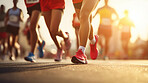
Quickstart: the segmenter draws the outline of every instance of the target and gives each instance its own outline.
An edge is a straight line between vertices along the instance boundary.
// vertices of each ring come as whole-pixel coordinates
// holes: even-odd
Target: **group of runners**
[[[112,25],[114,21],[119,19],[118,15],[114,9],[109,6],[108,5],[108,0],[104,0],[105,2],[105,6],[102,6],[104,7],[98,9],[95,15],[93,17],[92,14],[93,10],[96,8],[100,0],[71,0],[73,1],[73,5],[76,13],[73,16],[73,27],[75,28],[75,32],[77,40],[77,48],[78,50],[74,56],[72,56],[71,60],[73,63],[80,64],[87,64],[87,57],[85,53],[86,46],[88,38],[90,41],[90,55],[91,59],[95,60],[99,54],[98,47],[97,48],[98,41],[103,50],[100,50],[105,52],[104,55],[107,56],[108,46],[109,40],[111,36],[112,32]],[[43,48],[45,45],[45,41],[43,40],[39,41],[38,35],[36,29],[40,27],[38,23],[39,20],[41,15],[43,16],[49,32],[51,37],[57,48],[57,51],[56,56],[54,60],[57,61],[61,61],[62,59],[62,53],[63,49],[61,44],[58,42],[57,37],[58,36],[63,38],[65,47],[66,49],[70,49],[71,43],[69,38],[69,34],[67,31],[66,33],[62,31],[59,27],[65,6],[65,1],[63,0],[24,0],[29,17],[26,23],[26,27],[25,32],[28,36],[28,38],[31,49],[28,55],[24,59],[31,62],[36,62],[35,53],[36,45],[38,41],[39,46],[38,48],[40,57],[43,57],[44,53],[43,52]],[[7,27],[5,32],[9,33],[8,36],[8,45],[10,53],[10,57],[13,61],[15,55],[12,51],[13,48],[19,49],[20,48],[19,44],[17,44],[18,39],[19,23],[20,21],[24,21],[22,19],[22,10],[17,7],[17,4],[18,0],[13,0],[14,7],[8,10],[7,12],[0,21],[3,21],[5,26]],[[128,11],[125,11],[125,17],[119,21],[119,26],[121,26],[122,32],[122,39],[126,41],[123,45],[124,45],[124,49],[127,49],[127,44],[131,36],[130,33],[130,28],[134,25],[130,19],[128,17]],[[93,28],[91,24],[92,20],[98,13],[100,16],[100,21],[97,35],[94,35],[93,30]],[[103,46],[103,43],[99,41],[102,35],[105,39],[105,43]],[[112,19],[112,18],[113,13],[114,14],[116,15],[116,19]],[[1,12],[3,8],[4,7],[1,7]],[[5,27],[3,26],[0,25],[0,27]],[[5,38],[0,38],[3,39]]]
[[[119,21],[118,25],[117,26],[119,29],[121,33],[121,37],[122,45],[124,52],[125,55],[128,55],[128,44],[130,40],[131,36],[131,28],[135,26],[133,22],[132,22],[128,16],[128,11],[126,10],[124,11],[125,17],[121,18],[120,20],[119,17],[117,13],[114,8],[113,8],[108,5],[108,1],[110,0],[104,0],[105,5],[102,7],[97,9],[96,13],[95,14],[93,17],[94,18],[98,13],[100,17],[100,22],[99,24],[97,36],[98,34],[99,38],[97,40],[96,38],[97,42],[101,48],[100,47],[99,54],[97,52],[96,53],[97,54],[91,55],[91,49],[93,49],[90,44],[90,55],[92,59],[96,59],[97,55],[98,54],[98,55],[102,55],[104,60],[109,59],[108,53],[109,47],[110,37],[111,39],[112,35],[113,24],[115,24],[115,22]],[[82,38],[86,38],[85,37],[81,38],[82,35],[80,34],[83,32],[79,32],[80,24],[81,24],[81,19],[77,19],[82,15],[79,15],[80,11],[82,5],[83,0],[73,0],[74,5],[76,13],[73,14],[73,27],[75,28],[75,32],[77,40],[77,49],[79,46],[79,43],[81,42],[87,41]],[[90,35],[92,34],[93,30],[91,24],[91,23],[89,25]],[[90,22],[91,22],[92,16],[90,13]],[[80,42],[79,42],[78,33],[79,33],[80,37]],[[82,45],[84,47],[86,46],[86,42],[84,45]],[[89,39],[91,40],[91,38],[89,35]],[[85,31],[87,30],[85,27]],[[87,5],[88,7],[90,6],[88,5]],[[86,49],[84,48],[83,48],[81,49]],[[81,43],[80,45],[81,47]],[[92,52],[94,53],[96,52]],[[91,44],[91,41],[90,42]],[[82,39],[82,41],[81,40]]]
[[[4,50],[3,48],[2,55],[6,52],[6,43],[7,41],[8,48],[9,49],[7,49],[10,56],[10,60],[15,60],[15,57],[17,57],[18,53],[20,50],[20,45],[18,43],[18,39],[19,27],[20,21],[23,21],[22,16],[23,18],[22,14],[22,10],[17,7],[17,0],[13,0],[13,7],[9,9],[8,10],[5,14],[5,6],[3,5],[1,5],[1,9],[0,10],[2,15],[1,16],[1,26],[0,24],[1,29],[3,29],[1,33],[0,32],[1,36],[1,40],[3,44],[2,43]],[[14,54],[13,50],[15,50],[16,53]]]

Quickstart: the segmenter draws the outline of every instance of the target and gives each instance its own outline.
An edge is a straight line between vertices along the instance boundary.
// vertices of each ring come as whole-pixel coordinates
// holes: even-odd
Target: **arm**
[[[131,27],[135,28],[135,24],[131,21]]]
[[[115,21],[116,20],[120,19],[119,18],[119,17],[116,11],[114,11],[116,10],[112,8],[113,15],[114,13],[116,17]]]
[[[118,25],[118,29],[120,30],[122,26],[122,19],[120,19]]]
[[[8,14],[10,9],[9,9],[6,14],[5,17],[4,23],[5,25],[6,26],[9,19],[9,15]]]
[[[23,14],[22,10],[20,8],[20,21],[23,22],[24,15]]]

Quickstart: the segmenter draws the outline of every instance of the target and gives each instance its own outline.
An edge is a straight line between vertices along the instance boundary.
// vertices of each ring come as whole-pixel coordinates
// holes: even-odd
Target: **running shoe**
[[[97,58],[98,54],[97,44],[98,40],[98,37],[99,36],[95,35],[96,43],[94,44],[90,44],[90,55],[91,59],[95,60]]]
[[[45,45],[45,41],[42,41],[42,45],[40,46],[38,46],[39,53],[39,57],[42,58],[43,58],[44,55],[43,48]]]
[[[16,60],[15,55],[11,55],[9,59],[13,61],[15,61]]]
[[[103,59],[105,60],[109,60],[109,57],[108,56],[104,56]]]
[[[66,50],[69,50],[71,46],[70,38],[69,37],[69,33],[67,32],[65,32],[68,37],[65,41],[64,39],[65,42]]]
[[[56,61],[58,62],[62,60],[62,49],[58,49],[57,52],[57,54],[55,60]]]
[[[81,49],[80,49],[75,53],[77,54],[73,56],[71,60],[73,63],[78,64],[87,64],[87,56],[83,53]]]
[[[28,56],[23,59],[27,60],[25,61],[36,62],[34,54],[30,52]]]

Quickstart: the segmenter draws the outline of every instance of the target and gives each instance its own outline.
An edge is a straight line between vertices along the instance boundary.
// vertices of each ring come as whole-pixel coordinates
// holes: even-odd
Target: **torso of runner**
[[[4,25],[5,13],[4,12],[0,12],[0,28],[4,27]]]
[[[40,2],[40,0],[24,0],[26,7],[31,7]]]
[[[18,8],[14,10],[12,7],[11,10],[10,8],[8,13],[9,19],[7,25],[11,25],[14,26],[19,27],[20,16],[21,10]]]
[[[113,13],[111,8],[107,7],[104,7],[100,8],[98,12],[100,16],[100,24],[105,26],[109,26],[112,25],[112,15]]]
[[[131,27],[135,25],[133,23],[129,18],[125,18],[125,17],[121,19],[119,23],[120,26],[121,24],[121,32],[130,33],[131,31]]]

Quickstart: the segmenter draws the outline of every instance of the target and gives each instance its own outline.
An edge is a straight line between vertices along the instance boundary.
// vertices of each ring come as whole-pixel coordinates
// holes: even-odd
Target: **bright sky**
[[[147,11],[148,6],[147,3],[148,5],[148,0],[109,0],[109,5],[116,10],[120,18],[122,18],[124,15],[124,13],[123,13],[126,8],[129,12],[129,16],[135,24],[135,28],[133,29],[132,30],[132,35],[131,42],[134,42],[139,35],[143,40],[147,40],[148,38],[148,9]],[[104,5],[104,0],[102,0],[99,4],[98,8],[99,7],[100,7]]]
[[[148,38],[148,9],[147,11],[148,7],[148,0],[109,0],[109,5],[115,9],[119,15],[120,18],[123,17],[124,14],[123,13],[125,9],[129,10],[129,15],[131,19],[132,19],[135,24],[136,27],[133,29],[132,30],[132,36],[131,41],[134,42],[139,35],[142,39],[147,40]],[[74,13],[74,9],[72,3],[72,1],[70,0],[65,0],[66,4],[66,7],[64,12],[62,21],[60,25],[60,28],[64,31],[68,31],[70,33],[70,37],[73,39],[75,39],[74,30],[72,27],[72,21],[71,23],[73,15],[72,14]],[[26,8],[24,2],[24,0],[19,0],[18,7],[22,9],[23,11],[25,20],[26,20],[28,16],[27,13]],[[41,33],[44,34],[48,34],[46,26],[44,22],[43,18],[42,16],[39,22],[40,26],[42,27],[41,29]],[[6,7],[6,11],[9,7],[10,8],[13,6],[12,1],[14,0],[0,0],[0,4],[4,4]],[[97,31],[98,26],[97,23],[98,25],[98,20],[96,19],[100,19],[96,17],[93,24],[97,24],[93,26],[95,30],[93,31]],[[48,36],[50,35],[44,35],[43,38],[47,41],[49,42],[52,41],[50,37]],[[104,5],[104,0],[103,0],[99,3],[98,7],[100,7]]]

